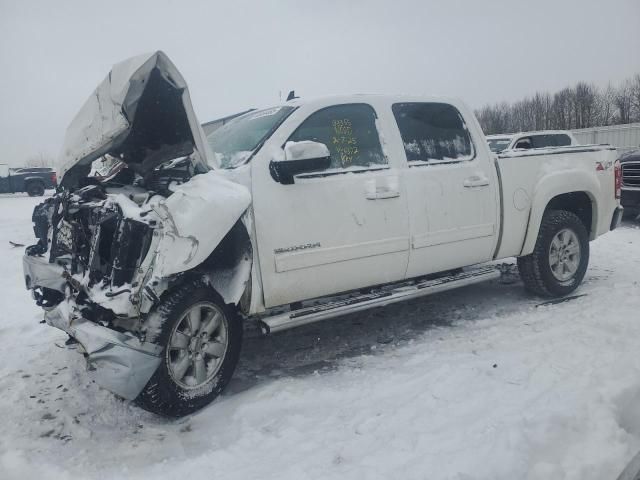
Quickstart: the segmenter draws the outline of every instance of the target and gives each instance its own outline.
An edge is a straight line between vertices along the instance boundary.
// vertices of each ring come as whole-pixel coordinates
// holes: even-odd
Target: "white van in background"
[[[547,131],[523,132],[512,134],[504,134],[490,135],[486,137],[487,141],[492,152],[497,153],[512,149],[527,149],[578,145],[579,143],[570,131],[562,130],[545,130]]]

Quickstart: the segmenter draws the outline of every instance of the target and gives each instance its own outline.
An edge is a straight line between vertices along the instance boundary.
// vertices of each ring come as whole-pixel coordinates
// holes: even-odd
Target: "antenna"
[[[301,98],[295,95],[295,90],[291,90],[288,95],[286,101],[289,101],[294,99]]]

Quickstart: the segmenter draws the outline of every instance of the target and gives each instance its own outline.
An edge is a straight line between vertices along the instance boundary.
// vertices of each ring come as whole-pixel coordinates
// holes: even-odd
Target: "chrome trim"
[[[495,279],[500,277],[500,272],[492,266],[484,266],[460,273],[431,280],[427,280],[410,283],[406,282],[399,284],[395,287],[382,288],[374,292],[301,309],[273,315],[259,319],[264,334],[274,333],[315,322],[376,307],[384,306],[398,302],[445,291],[455,288]]]
[[[622,188],[629,190],[640,190],[640,162],[632,161],[627,162],[621,163],[621,172]],[[627,181],[630,181],[633,175],[633,183],[629,184],[625,183],[625,175]]]

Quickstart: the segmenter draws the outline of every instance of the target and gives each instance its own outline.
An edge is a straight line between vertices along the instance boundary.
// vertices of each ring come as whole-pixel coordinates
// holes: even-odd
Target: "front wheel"
[[[41,183],[37,182],[31,182],[27,187],[27,192],[29,196],[40,196],[44,195],[45,190],[43,185]]]
[[[581,220],[572,212],[561,210],[550,210],[544,214],[534,250],[530,255],[518,258],[518,268],[526,289],[538,295],[548,297],[558,297],[566,295],[575,290],[582,281],[587,269],[589,258],[589,242],[587,230]]]
[[[199,282],[185,284],[169,294],[147,321],[149,333],[156,343],[163,345],[162,362],[136,401],[143,409],[166,416],[178,417],[190,414],[210,403],[219,395],[228,383],[238,362],[242,338],[242,325],[233,308],[225,304],[215,291]]]

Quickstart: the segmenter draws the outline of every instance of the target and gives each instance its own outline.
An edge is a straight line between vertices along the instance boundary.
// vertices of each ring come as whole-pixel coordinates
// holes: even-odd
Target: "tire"
[[[234,308],[225,304],[220,296],[212,289],[200,281],[184,283],[168,295],[147,320],[148,328],[147,338],[163,346],[161,363],[135,402],[145,410],[168,417],[179,417],[193,413],[210,403],[221,393],[231,379],[239,358],[243,331],[241,321]],[[206,334],[207,318],[213,321],[218,317],[219,328],[211,327],[213,334],[205,341],[202,334]],[[194,333],[192,328],[193,314],[199,310],[201,319]],[[226,334],[221,334],[224,326]]]
[[[32,182],[27,185],[27,191],[28,195],[32,197],[35,196],[43,196],[45,191],[44,186],[44,185],[38,182]]]
[[[561,297],[574,291],[582,281],[587,270],[589,258],[589,242],[588,233],[583,223],[574,213],[562,210],[551,210],[544,213],[534,250],[530,255],[521,257],[517,259],[520,276],[527,290],[537,295],[545,297]]]

